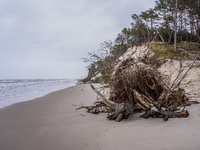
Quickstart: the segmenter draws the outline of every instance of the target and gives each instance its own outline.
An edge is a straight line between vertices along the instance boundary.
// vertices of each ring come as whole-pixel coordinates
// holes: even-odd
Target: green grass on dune
[[[197,54],[200,50],[200,43],[188,42],[181,42],[177,44],[178,49],[179,47],[189,51],[190,53]]]
[[[177,43],[177,52],[174,52],[174,46],[173,44],[169,44],[165,42],[155,42],[151,44],[152,50],[154,53],[155,51],[155,55],[154,55],[150,58],[150,62],[153,64],[161,64],[166,61],[165,60],[169,58],[173,59],[178,58],[187,58],[188,56],[188,54],[183,52],[181,49],[183,49],[190,53],[195,54],[197,54],[200,50],[200,43],[188,42],[183,42]]]
[[[174,52],[174,46],[175,45],[161,42],[155,42],[151,45],[152,47],[152,49],[155,53],[155,57],[160,58],[172,58],[183,57],[185,56],[183,52],[179,49],[181,48],[186,50],[191,53],[196,54],[200,51],[200,43],[188,42],[183,42],[185,41],[178,43],[177,44],[177,52]]]
[[[184,56],[182,52],[178,50],[177,52],[174,52],[174,45],[166,43],[160,42],[155,42],[151,45],[152,47],[152,51],[156,52],[154,53],[156,54],[152,57],[158,58],[156,59],[163,58],[173,58],[182,57]]]

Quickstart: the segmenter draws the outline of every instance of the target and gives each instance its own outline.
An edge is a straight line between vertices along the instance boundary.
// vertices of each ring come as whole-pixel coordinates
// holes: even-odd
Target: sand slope
[[[189,110],[190,114],[189,118],[173,119],[169,119],[169,121],[165,122],[161,119],[147,119],[139,118],[139,114],[132,116],[127,120],[120,122],[110,121],[106,119],[106,114],[95,115],[86,113],[85,109],[78,110],[74,110],[83,103],[85,105],[91,105],[96,99],[96,94],[91,89],[89,85],[80,85],[72,87],[59,91],[55,92],[38,99],[13,105],[2,109],[0,109],[0,150],[85,150],[83,149],[92,150],[128,150],[132,149],[137,150],[173,150],[177,149],[186,150],[200,150],[200,105],[194,105],[186,108]]]
[[[182,81],[180,85],[181,88],[184,88],[186,93],[188,97],[193,98],[200,98],[200,61],[196,61],[193,66],[189,71],[187,74],[187,75]],[[170,86],[172,83],[177,77],[179,73],[179,71],[181,67],[181,61],[173,60],[170,59],[162,65],[159,69],[159,70],[162,74],[167,75],[169,82],[170,80]],[[182,68],[183,70],[180,75],[178,79],[178,80],[182,79],[182,78],[185,73],[189,68],[193,62],[193,60],[184,60],[186,61],[182,62]]]

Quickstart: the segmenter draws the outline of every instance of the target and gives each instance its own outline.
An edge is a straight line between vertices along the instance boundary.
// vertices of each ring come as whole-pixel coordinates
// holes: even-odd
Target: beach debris
[[[82,106],[77,109],[86,108],[87,112],[97,114],[101,112],[109,113],[107,117],[110,120],[121,121],[122,119],[126,119],[132,114],[139,112],[144,112],[140,117],[148,119],[149,117],[156,118],[162,118],[166,121],[170,118],[185,118],[189,116],[189,112],[185,108],[185,107],[198,102],[189,101],[189,100],[185,95],[185,90],[179,87],[180,83],[186,76],[189,71],[192,67],[191,65],[183,76],[178,78],[176,78],[172,85],[168,87],[168,78],[161,74],[156,68],[149,64],[146,64],[142,62],[135,61],[132,59],[126,59],[114,70],[110,82],[109,81],[110,94],[109,98],[107,98],[91,84],[91,87],[101,100],[97,100],[93,106]]]

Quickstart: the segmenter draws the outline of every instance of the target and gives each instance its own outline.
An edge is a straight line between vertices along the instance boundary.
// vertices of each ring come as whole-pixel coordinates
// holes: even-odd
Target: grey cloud
[[[123,27],[129,26],[131,19],[131,15],[145,10],[154,5],[154,0],[145,1],[147,0],[134,1],[128,0],[56,0],[6,0],[0,0],[0,20],[1,18],[0,29],[0,78],[43,78],[52,76],[52,78],[69,77],[78,77],[86,75],[85,65],[80,58],[86,57],[88,51],[94,51],[98,49],[101,42],[105,40],[114,40]]]

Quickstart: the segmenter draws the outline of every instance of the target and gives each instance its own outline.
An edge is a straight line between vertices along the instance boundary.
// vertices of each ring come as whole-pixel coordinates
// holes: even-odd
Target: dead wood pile
[[[134,90],[139,93],[149,98],[153,101],[155,100],[153,99],[158,99],[164,88],[160,82],[163,78],[159,72],[154,68],[149,65],[147,65],[143,63],[134,62],[133,60],[127,60],[122,63],[120,67],[116,69],[113,75],[109,84],[111,89],[110,96],[110,100],[117,103],[121,103],[125,100],[130,99],[128,100],[133,100],[135,95]]]
[[[174,118],[187,117],[189,114],[185,107],[191,104],[191,103],[185,95],[184,89],[177,88],[175,89],[167,87],[166,78],[159,73],[158,70],[150,65],[145,64],[141,62],[135,62],[132,60],[126,60],[119,66],[114,71],[112,77],[109,83],[110,93],[109,99],[105,98],[105,96],[98,91],[95,87],[91,85],[92,88],[97,94],[101,99],[101,101],[97,101],[94,106],[82,106],[79,108],[86,108],[88,112],[92,113],[107,112],[108,114],[108,119],[113,120],[120,121],[128,118],[130,114],[143,111],[144,112],[140,117],[147,118],[151,117],[156,118],[163,118],[164,120],[168,120],[168,118]],[[180,82],[176,80],[177,84],[174,82],[174,88]]]

